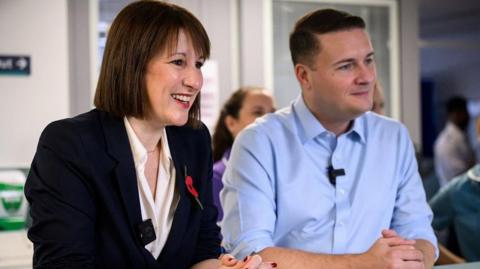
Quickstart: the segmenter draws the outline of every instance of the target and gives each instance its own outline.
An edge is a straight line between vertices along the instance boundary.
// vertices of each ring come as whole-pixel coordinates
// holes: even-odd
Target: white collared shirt
[[[141,208],[142,220],[151,219],[155,230],[156,239],[144,247],[157,259],[166,242],[173,220],[174,213],[178,203],[178,195],[175,194],[175,170],[169,148],[166,131],[165,128],[160,139],[162,149],[160,153],[158,173],[155,195],[156,199],[153,198],[145,173],[145,167],[147,160],[147,156],[148,152],[138,138],[125,116],[124,121],[134,160],[137,178],[137,182],[139,193],[139,199]]]
[[[439,179],[440,188],[441,187],[445,186],[450,180],[464,172],[474,165],[474,158],[473,151],[464,132],[451,122],[448,122],[446,126],[439,135],[434,146],[434,164],[436,173]]]

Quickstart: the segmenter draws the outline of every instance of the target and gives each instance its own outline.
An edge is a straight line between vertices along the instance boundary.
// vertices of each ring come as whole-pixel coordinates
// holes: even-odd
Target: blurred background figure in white
[[[467,108],[467,101],[462,97],[453,97],[446,103],[447,115],[447,122],[445,127],[439,135],[434,146],[434,161],[435,171],[438,178],[440,187],[444,186],[453,178],[465,172],[475,164],[475,160],[473,152],[466,133],[470,117]]]

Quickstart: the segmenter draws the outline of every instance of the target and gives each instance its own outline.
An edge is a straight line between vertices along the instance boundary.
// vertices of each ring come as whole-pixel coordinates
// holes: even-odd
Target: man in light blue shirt
[[[418,172],[412,143],[405,127],[397,122],[370,112],[376,71],[372,47],[362,19],[337,10],[318,10],[301,18],[290,37],[290,47],[295,68],[295,74],[302,88],[301,94],[291,106],[263,118],[245,130],[236,138],[224,178],[224,190],[221,195],[225,216],[222,225],[225,248],[240,258],[256,251],[265,259],[275,261],[279,268],[297,269],[326,268],[432,268],[435,256],[436,240],[431,225],[432,213],[428,206]]]

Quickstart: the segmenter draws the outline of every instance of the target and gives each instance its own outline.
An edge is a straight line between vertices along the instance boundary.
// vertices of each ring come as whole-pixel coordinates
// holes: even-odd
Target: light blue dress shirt
[[[480,261],[480,168],[480,164],[478,164],[462,175],[455,178],[451,181],[434,196],[430,202],[432,208],[435,215],[432,225],[435,229],[440,230],[448,228],[452,223],[458,240],[459,247],[464,258],[468,261]]]
[[[425,197],[414,154],[414,149],[406,128],[396,121],[371,113],[366,113],[355,120],[350,130],[337,138],[334,133],[327,131],[307,108],[301,96],[291,106],[259,119],[236,138],[223,180],[225,185],[220,197],[225,213],[222,225],[225,249],[241,259],[253,251],[258,252],[267,247],[276,246],[327,254],[361,253],[367,251],[380,236],[382,229],[393,229],[402,236],[409,239],[426,239],[436,246],[436,240],[431,226],[432,214]],[[346,175],[337,178],[336,188],[331,184],[327,176],[327,167],[331,164],[336,169],[344,168]]]

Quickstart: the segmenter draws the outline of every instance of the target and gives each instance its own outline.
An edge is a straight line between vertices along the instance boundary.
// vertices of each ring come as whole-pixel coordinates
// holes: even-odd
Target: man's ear
[[[302,89],[309,89],[311,84],[309,70],[308,66],[307,66],[303,64],[296,64],[294,69],[295,71],[295,75],[300,84]]]

